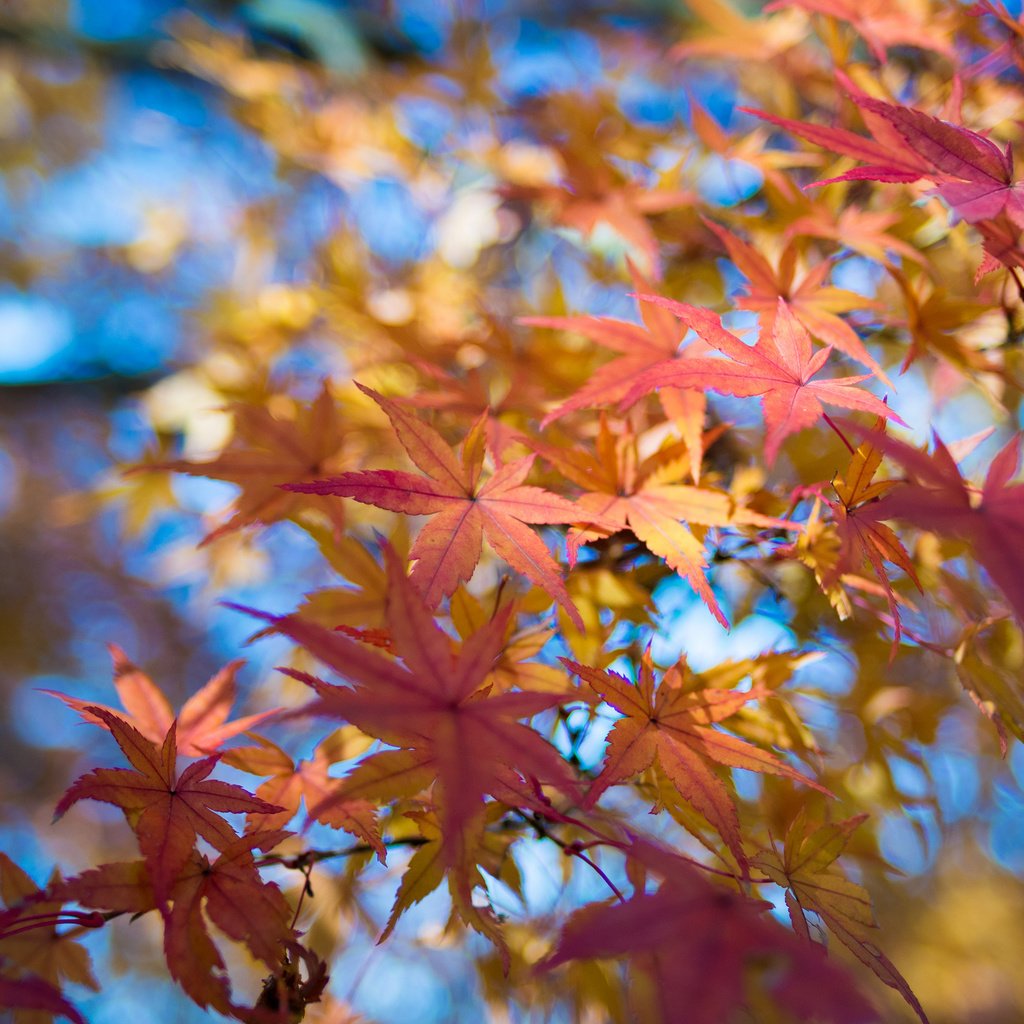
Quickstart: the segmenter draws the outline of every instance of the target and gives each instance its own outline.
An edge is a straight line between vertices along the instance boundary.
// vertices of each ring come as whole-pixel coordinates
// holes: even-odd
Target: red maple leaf
[[[992,461],[980,492],[964,480],[949,449],[935,436],[934,452],[929,455],[905,443],[883,435],[872,435],[872,443],[908,472],[907,482],[893,488],[872,506],[871,515],[879,520],[898,518],[930,531],[971,541],[976,557],[1002,591],[1018,619],[1024,623],[1024,550],[1019,543],[1024,524],[1024,483],[1009,484],[1019,465],[1022,435],[1018,434],[1005,445]]]
[[[638,302],[642,323],[638,324],[609,317],[578,316],[566,317],[525,317],[518,321],[525,325],[577,333],[619,354],[617,358],[598,368],[576,392],[543,418],[541,429],[570,412],[602,405],[617,404],[628,392],[640,374],[677,354],[683,333],[676,318],[653,304]],[[703,450],[701,436],[706,410],[705,395],[696,391],[665,388],[658,393],[666,415],[678,422],[690,453],[690,471],[694,481],[699,483]],[[628,258],[627,262],[637,294],[654,291],[650,283]],[[705,348],[701,341],[691,347],[693,354]]]
[[[211,756],[189,765],[179,777],[176,768],[176,728],[173,722],[159,748],[130,725],[104,708],[91,706],[84,709],[105,723],[133,769],[96,769],[74,782],[56,806],[55,818],[60,818],[72,805],[85,798],[120,806],[135,833],[159,902],[165,902],[189,860],[199,835],[221,851],[238,838],[234,830],[217,812],[242,813],[274,813],[282,809],[258,799],[239,786],[207,778],[220,758]]]
[[[288,484],[287,489],[350,498],[403,514],[436,516],[422,528],[410,552],[416,563],[412,577],[432,608],[472,576],[478,561],[484,536],[498,555],[557,600],[581,630],[583,621],[568,595],[557,566],[544,543],[526,524],[572,523],[588,517],[568,499],[524,483],[535,457],[529,456],[503,465],[481,484],[484,454],[483,419],[477,421],[465,441],[459,459],[440,434],[397,402],[357,385],[385,411],[411,460],[426,476],[395,470],[370,470],[348,473],[307,484]]]
[[[0,976],[0,1007],[11,1010],[40,1011],[45,1014],[55,1017],[64,1017],[76,1024],[86,1024],[85,1020],[55,987],[36,977],[25,977],[14,979]]]
[[[203,545],[240,528],[256,524],[266,525],[293,517],[310,505],[324,512],[340,532],[343,526],[340,510],[325,502],[294,497],[281,491],[281,482],[311,480],[342,465],[343,430],[333,397],[325,381],[315,401],[306,407],[297,403],[293,419],[281,418],[262,405],[240,402],[230,405],[234,421],[234,435],[228,447],[210,461],[177,460],[140,466],[130,472],[167,471],[225,481],[240,487],[240,492],[231,505],[231,517],[202,539]]]
[[[438,627],[426,603],[389,546],[384,549],[388,578],[387,621],[397,662],[374,650],[295,616],[278,618],[242,609],[274,623],[274,629],[294,640],[355,686],[337,686],[306,674],[290,672],[314,689],[318,698],[306,711],[339,718],[399,749],[372,754],[346,777],[337,792],[309,811],[316,817],[338,800],[383,799],[415,795],[431,785],[443,836],[444,863],[466,881],[473,870],[473,850],[481,840],[486,814],[485,794],[523,806],[540,806],[534,785],[544,783],[578,794],[575,773],[550,744],[519,720],[564,703],[567,695],[533,692],[493,693],[486,679],[506,643],[510,604],[464,641],[457,653],[453,653],[451,638]],[[472,908],[467,880],[462,894],[465,907]]]
[[[768,993],[797,1020],[836,1024],[862,1024],[879,1019],[844,972],[831,964],[817,945],[801,940],[764,915],[771,905],[709,883],[695,869],[670,853],[636,841],[624,851],[649,863],[665,879],[655,893],[638,892],[626,901],[611,905],[592,904],[574,913],[564,927],[554,953],[539,966],[546,971],[573,959],[628,959],[632,970],[630,990],[637,996],[636,1018],[655,1024],[718,1024],[731,1019],[744,1002],[745,980],[760,966],[757,988]]]
[[[797,7],[848,22],[865,41],[879,62],[886,62],[888,47],[906,45],[929,49],[954,59],[954,52],[949,41],[952,25],[948,17],[937,16],[932,10],[927,13],[883,0],[774,0],[763,9],[768,12],[788,7]]]
[[[830,348],[813,353],[810,336],[786,305],[780,300],[771,337],[762,332],[757,344],[750,347],[722,326],[720,318],[709,310],[656,296],[639,297],[670,310],[728,359],[696,357],[669,360],[644,372],[624,399],[623,406],[631,405],[645,394],[662,386],[708,389],[741,397],[761,397],[766,430],[765,449],[767,463],[772,464],[785,437],[811,426],[824,414],[822,403],[873,413],[903,423],[902,419],[874,395],[855,388],[868,377],[864,375],[820,380],[813,379],[826,363]]]
[[[871,305],[871,300],[852,292],[823,284],[832,264],[827,261],[818,264],[796,284],[796,248],[791,244],[784,250],[777,270],[752,246],[714,222],[704,221],[724,244],[733,263],[748,279],[746,295],[737,301],[738,308],[758,312],[761,331],[772,333],[778,310],[784,305],[810,334],[866,366],[887,383],[891,383],[878,363],[866,350],[861,340],[851,326],[835,314]]]
[[[290,833],[272,830],[233,838],[213,861],[193,849],[170,891],[167,903],[160,908],[164,924],[164,951],[171,974],[199,1006],[211,1006],[227,1014],[233,1009],[223,960],[209,932],[208,919],[227,937],[246,946],[253,956],[276,970],[292,937],[292,911],[278,887],[261,879],[252,850],[273,848]],[[159,908],[147,861],[106,863],[61,883],[54,892],[62,899],[75,901],[84,906],[137,915]]]
[[[995,218],[1004,211],[1018,227],[1024,227],[1024,183],[1014,181],[1013,153],[1009,144],[1003,151],[984,135],[913,108],[884,102],[866,94],[841,73],[836,74],[841,84],[860,109],[873,138],[869,139],[843,128],[821,126],[778,117],[761,111],[743,109],[819,146],[862,161],[864,165],[816,184],[821,185],[841,181],[871,180],[894,183],[911,183],[924,178],[935,182],[936,192],[947,201],[958,216],[971,223]]]
[[[150,742],[161,743],[175,719],[178,753],[191,757],[208,756],[227,740],[251,728],[257,723],[279,712],[278,708],[227,722],[236,693],[235,676],[245,662],[241,660],[232,661],[219,670],[204,686],[189,698],[176,717],[165,695],[149,676],[132,663],[120,646],[108,644],[114,668],[114,685],[128,714],[114,708],[47,689],[41,691],[56,697],[80,713],[86,721],[108,728],[107,720],[89,712],[89,708],[98,707],[135,728]]]

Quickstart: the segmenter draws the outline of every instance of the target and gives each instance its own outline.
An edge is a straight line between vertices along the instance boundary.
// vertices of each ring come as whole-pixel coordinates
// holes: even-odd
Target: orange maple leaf
[[[577,333],[620,355],[598,368],[576,392],[543,418],[541,429],[570,412],[602,405],[615,405],[624,398],[639,375],[648,369],[676,356],[684,333],[676,317],[654,304],[638,302],[642,323],[638,324],[609,317],[578,316],[566,317],[525,317],[517,321],[525,325]],[[694,481],[699,481],[703,448],[700,442],[706,407],[705,395],[696,391],[665,388],[658,392],[666,415],[680,422],[690,453],[690,470]],[[643,295],[654,291],[651,282],[643,276],[631,261],[627,261],[636,292]],[[700,353],[706,346],[699,342],[691,347],[691,356]]]
[[[276,970],[293,935],[291,924],[292,911],[277,885],[262,881],[252,851],[272,848],[290,833],[281,831],[266,831],[233,838],[213,861],[193,849],[168,893],[168,902],[159,908],[147,861],[118,862],[100,865],[62,883],[56,891],[61,898],[75,901],[84,906],[122,913],[140,914],[160,908],[164,925],[164,950],[170,973],[199,1006],[210,1006],[227,1015],[233,1008],[223,960],[211,937],[207,917],[227,937],[246,946],[252,955]]]
[[[185,756],[200,757],[211,754],[227,740],[249,729],[257,723],[279,713],[280,707],[227,722],[236,692],[235,675],[245,662],[241,660],[230,661],[183,705],[176,719],[167,697],[151,678],[130,661],[124,651],[116,645],[108,644],[113,663],[115,687],[127,712],[47,689],[40,691],[56,697],[80,713],[86,721],[109,728],[107,717],[94,714],[91,709],[97,708],[138,730],[150,742],[161,743],[175,720],[177,751]]]
[[[739,507],[725,491],[679,483],[686,473],[688,445],[666,448],[637,465],[636,439],[630,431],[616,438],[602,418],[595,455],[579,447],[568,451],[541,441],[531,441],[540,454],[586,491],[575,500],[587,514],[615,528],[572,530],[569,536],[570,565],[581,543],[622,530],[630,530],[641,544],[685,578],[724,627],[729,624],[704,573],[708,566],[703,540],[694,536],[687,524],[695,524],[699,527],[746,525],[780,529],[795,528],[795,524]]]
[[[667,670],[656,688],[649,650],[641,660],[639,679],[635,685],[616,672],[596,669],[562,657],[564,665],[587,682],[603,700],[624,716],[613,725],[603,768],[591,788],[585,804],[592,806],[607,788],[655,766],[678,792],[715,828],[740,864],[746,863],[741,840],[738,812],[728,787],[713,766],[744,769],[787,777],[830,795],[828,790],[764,750],[711,726],[728,719],[751,701],[764,697],[768,692],[756,686],[748,690],[702,689],[683,661]]]
[[[246,833],[283,827],[298,812],[300,803],[304,799],[308,811],[319,809],[313,817],[324,824],[348,832],[374,848],[380,861],[385,862],[385,852],[376,818],[376,805],[366,800],[333,799],[343,782],[327,774],[330,765],[340,760],[346,760],[365,750],[370,740],[351,735],[357,731],[345,726],[318,743],[311,758],[295,762],[279,747],[266,738],[253,735],[258,745],[233,749],[224,755],[224,763],[248,773],[271,777],[256,789],[255,796],[283,809],[272,815],[250,814],[246,824]]]
[[[837,938],[886,984],[900,993],[924,1024],[928,1023],[922,1007],[906,981],[887,957],[875,946],[870,933],[877,928],[867,891],[844,877],[834,865],[853,833],[869,816],[863,814],[838,823],[809,828],[802,812],[788,830],[781,855],[775,848],[763,852],[751,862],[786,891],[786,905],[795,933],[808,942],[812,939],[805,914],[810,912],[818,915]]]
[[[294,419],[281,418],[263,406],[238,402],[230,406],[234,419],[234,435],[228,448],[209,461],[178,460],[136,467],[133,472],[163,470],[224,481],[239,486],[240,492],[232,504],[230,518],[202,539],[204,544],[235,530],[254,524],[267,525],[293,516],[311,501],[282,491],[280,485],[286,481],[296,482],[314,479],[338,467],[343,436],[333,397],[325,383],[316,399],[308,408],[299,404]],[[332,519],[339,533],[343,524],[338,507],[311,500]]]

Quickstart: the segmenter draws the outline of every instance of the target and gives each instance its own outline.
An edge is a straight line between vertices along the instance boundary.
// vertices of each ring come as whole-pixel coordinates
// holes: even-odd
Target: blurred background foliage
[[[77,769],[97,763],[111,744],[39,688],[110,700],[108,641],[124,646],[179,703],[243,645],[249,626],[216,604],[223,597],[283,612],[314,586],[338,585],[310,534],[285,521],[259,537],[234,531],[198,545],[230,517],[231,481],[119,471],[124,465],[206,457],[245,432],[231,405],[243,400],[296,423],[326,377],[406,387],[429,409],[477,408],[482,397],[510,423],[530,404],[538,364],[570,393],[587,357],[568,340],[512,344],[512,315],[581,311],[635,318],[622,259],[628,251],[648,275],[664,269],[666,293],[714,305],[737,285],[736,271],[712,261],[690,195],[723,212],[750,198],[836,224],[837,209],[795,193],[781,172],[808,162],[806,153],[765,147],[766,133],[734,111],[738,101],[794,109],[796,81],[811,95],[833,88],[803,11],[788,9],[761,23],[757,3],[730,8],[716,0],[395,2],[102,0],[8,0],[0,4],[0,701],[0,845],[41,881],[53,862],[69,873],[112,855],[104,814],[76,833],[49,827],[53,804]],[[1007,758],[946,665],[919,647],[889,666],[887,643],[857,647],[852,625],[824,626],[824,610],[790,580],[793,609],[749,606],[727,640],[681,587],[657,592],[661,642],[705,665],[813,636],[827,653],[812,679],[824,699],[803,706],[809,724],[828,740],[831,771],[876,811],[875,834],[887,869],[866,867],[888,951],[939,1024],[1007,1024],[1024,1019],[1024,886],[1024,755],[1014,742]],[[377,1021],[541,1020],[546,1010],[506,1006],[499,970],[484,958],[480,978],[441,934],[438,905],[428,901],[400,940],[380,949],[346,897],[344,872],[320,893],[322,940],[340,942],[331,1003],[306,1019],[340,1022],[357,1012]],[[954,235],[941,255],[944,293],[930,292],[908,268],[908,290],[922,300],[913,338],[948,358],[900,381],[902,401],[954,438],[985,424],[976,399],[941,401],[950,366],[977,356],[981,343],[960,349],[949,336],[986,338],[1004,328],[971,304],[973,266]],[[105,989],[70,993],[94,1024],[149,1017],[158,985],[162,1021],[205,1019],[167,982],[158,951],[109,928],[91,943]],[[382,421],[352,389],[336,391],[343,420],[334,447],[355,462],[381,442]],[[270,641],[251,648],[243,677],[247,710],[276,703],[287,689],[269,670],[283,647]],[[862,252],[843,261],[843,283],[905,313],[906,299]],[[1020,679],[1020,634],[994,640],[974,670]],[[541,860],[523,867],[536,907],[556,908],[560,865]],[[906,208],[892,225],[893,238],[955,233],[926,207]],[[892,75],[908,67],[938,87],[946,73],[939,56],[895,51]],[[905,4],[941,44],[950,4]],[[387,910],[393,875],[364,897],[372,914]],[[645,597],[608,584],[601,600],[627,607]],[[992,85],[986,116],[997,122],[1013,104]],[[558,185],[565,167],[593,186],[591,196]],[[457,381],[430,376],[441,355],[463,371]],[[253,508],[272,499],[252,483]]]

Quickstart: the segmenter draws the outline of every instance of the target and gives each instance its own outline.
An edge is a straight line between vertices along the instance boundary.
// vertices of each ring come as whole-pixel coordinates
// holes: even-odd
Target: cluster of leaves
[[[678,144],[623,113],[614,69],[595,90],[515,99],[502,87],[483,34],[468,22],[454,25],[446,59],[402,75],[383,62],[371,90],[347,85],[311,63],[251,53],[244,41],[187,20],[164,57],[225,89],[239,118],[270,145],[287,180],[323,176],[351,194],[383,164],[424,192],[454,185],[453,165],[483,175],[491,226],[472,247],[395,267],[375,258],[346,223],[325,241],[304,284],[254,283],[252,308],[214,302],[203,352],[185,374],[222,399],[234,428],[218,451],[134,465],[121,493],[135,510],[168,502],[167,473],[208,477],[238,486],[233,505],[206,527],[203,549],[213,571],[276,529],[304,530],[345,583],[312,591],[291,615],[239,608],[298,649],[284,674],[312,690],[311,700],[229,721],[237,664],[229,665],[174,714],[164,695],[115,648],[115,681],[125,712],[58,694],[86,720],[109,730],[132,768],[99,768],[75,781],[57,806],[58,817],[85,799],[119,806],[138,844],[138,859],[99,864],[38,890],[6,859],[0,932],[0,998],[11,1007],[81,1019],[59,990],[62,981],[93,983],[75,934],[125,916],[159,918],[168,972],[197,1004],[245,1021],[295,1021],[324,996],[331,950],[320,944],[313,868],[344,857],[334,881],[344,913],[367,918],[388,939],[411,907],[444,885],[451,903],[450,934],[480,933],[497,953],[476,959],[487,996],[545,1014],[562,1005],[609,1020],[866,1022],[883,1018],[850,962],[860,961],[923,1022],[926,1010],[878,942],[869,893],[854,877],[885,871],[871,814],[906,806],[891,760],[911,757],[967,692],[978,706],[979,744],[1024,737],[1018,674],[1024,604],[1017,414],[1024,214],[1012,164],[1023,98],[1024,24],[998,5],[781,0],[750,20],[715,0],[700,0],[679,46],[651,55],[644,37],[609,28],[600,44],[632,68],[645,55],[685,78],[696,66],[733,76],[752,111],[726,127],[692,97],[691,130]],[[702,651],[665,648],[656,602],[673,587],[693,596],[722,627],[764,613],[789,627],[795,648],[697,669]],[[528,913],[516,857],[528,843],[557,845],[572,879],[590,874],[606,888],[561,922]],[[887,431],[925,425],[901,400],[901,381],[924,382],[938,407],[967,397],[987,403],[988,430],[923,450]],[[474,137],[424,152],[398,129],[401,99],[442,104],[475,122]],[[540,256],[580,267],[640,320],[572,313],[555,276],[534,280]],[[929,709],[866,731],[857,751],[811,721],[814,697],[865,721],[908,679],[904,705]],[[359,896],[379,861],[412,847],[387,922],[375,922]],[[814,654],[839,644],[850,653],[857,679],[844,694],[812,689]],[[211,929],[270,974],[254,999],[239,997]],[[321,850],[287,830],[304,801],[307,818],[355,838],[345,849]],[[709,176],[745,167],[761,184],[721,204],[701,191]],[[993,431],[1006,438],[978,487],[957,466]],[[336,372],[312,391],[287,360],[298,349],[320,353]],[[299,721],[314,752],[305,760],[261,732]],[[210,777],[219,763],[266,780],[254,791]],[[496,882],[524,900],[518,921],[496,908]],[[454,193],[449,208],[455,233],[473,228]],[[292,871],[305,876],[291,902],[278,884]],[[873,295],[841,286],[870,271]],[[786,905],[789,926],[772,917],[769,898]],[[852,767],[876,770],[868,795]],[[826,934],[853,956],[825,955]],[[241,833],[222,815],[245,814]]]

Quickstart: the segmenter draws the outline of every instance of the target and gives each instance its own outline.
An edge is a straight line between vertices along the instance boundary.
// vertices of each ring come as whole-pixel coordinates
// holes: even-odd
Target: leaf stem
[[[822,414],[824,420],[838,436],[851,455],[855,455],[856,451],[849,441],[838,426],[827,413],[823,411]]]

